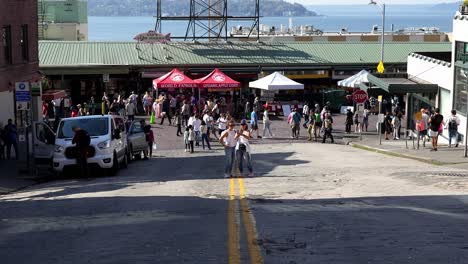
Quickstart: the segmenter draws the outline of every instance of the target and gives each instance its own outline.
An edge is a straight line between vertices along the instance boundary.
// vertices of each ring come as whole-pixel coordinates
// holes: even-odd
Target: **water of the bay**
[[[354,7],[340,8],[328,6],[315,8],[322,15],[315,17],[293,17],[293,23],[295,26],[304,25],[312,25],[317,28],[327,32],[337,32],[346,27],[350,32],[370,32],[374,25],[381,25],[381,16],[376,8],[366,6],[360,7]],[[134,35],[154,29],[156,20],[154,17],[89,17],[89,39],[92,41],[132,41]],[[414,6],[409,7],[389,8],[386,18],[386,26],[390,29],[392,24],[395,30],[410,27],[436,27],[445,32],[451,32],[453,18],[455,11],[440,11]],[[188,21],[165,21],[162,25],[162,33],[170,33],[174,36],[184,36],[187,27]],[[281,24],[287,26],[289,23],[289,17],[262,17],[259,23],[279,28]],[[233,22],[228,25],[229,30],[236,25],[251,26],[251,22],[240,22]]]

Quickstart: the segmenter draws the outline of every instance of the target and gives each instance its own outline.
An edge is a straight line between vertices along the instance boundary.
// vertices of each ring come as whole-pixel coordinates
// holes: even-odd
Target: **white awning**
[[[345,87],[359,88],[360,84],[363,83],[368,83],[368,76],[370,73],[365,70],[363,70],[358,73],[344,80],[338,82],[338,86]]]
[[[274,72],[274,73],[256,81],[252,82],[249,83],[249,87],[272,91],[285,90],[302,90],[304,89],[304,85],[294,81],[286,77],[280,73],[278,72]]]

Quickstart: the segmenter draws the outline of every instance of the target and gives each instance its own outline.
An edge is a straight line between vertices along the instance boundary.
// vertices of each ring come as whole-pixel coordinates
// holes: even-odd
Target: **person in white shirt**
[[[240,125],[240,129],[236,134],[235,139],[237,140],[236,151],[236,158],[238,162],[240,175],[243,176],[243,164],[244,160],[246,161],[246,165],[249,171],[249,177],[253,177],[253,169],[251,161],[251,154],[250,156],[251,151],[249,141],[250,137],[251,139],[251,134],[249,130],[248,129],[247,121],[246,120],[242,120]]]
[[[214,137],[217,138],[215,133],[214,132],[214,119],[212,115],[212,112],[206,112],[204,116],[203,115],[203,120],[206,124],[207,128],[207,132],[208,140],[210,139],[210,133],[213,134]]]
[[[224,146],[225,150],[225,165],[224,178],[228,178],[232,177],[232,171],[235,155],[235,150],[237,143],[236,136],[237,132],[234,130],[235,126],[235,125],[234,121],[229,121],[227,130],[224,131],[221,135],[219,139],[219,142]]]
[[[308,128],[309,118],[310,118],[309,115],[309,108],[308,104],[304,104],[303,109],[303,113],[302,113],[304,117],[304,122],[303,127],[307,129]]]
[[[271,122],[269,118],[269,115],[268,110],[266,107],[263,116],[263,138],[265,138],[267,130],[271,138],[273,135],[270,128]]]
[[[227,128],[227,123],[228,121],[224,113],[221,113],[219,118],[217,119],[219,134],[220,136]]]
[[[133,102],[129,100],[127,103],[125,108],[128,119],[128,120],[133,121],[134,119],[135,113],[136,111],[135,106]]]
[[[195,115],[195,118],[192,123],[193,129],[193,130],[195,133],[195,145],[198,146],[199,146],[199,144],[201,136],[200,130],[201,124],[201,120],[200,120],[198,115]]]

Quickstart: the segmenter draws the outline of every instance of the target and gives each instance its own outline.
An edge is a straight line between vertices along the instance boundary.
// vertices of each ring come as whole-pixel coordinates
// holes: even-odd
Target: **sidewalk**
[[[417,140],[414,141],[414,148],[413,145],[413,141],[410,139],[406,142],[404,138],[397,140],[390,140],[386,141],[382,135],[382,145],[379,144],[379,138],[377,133],[369,133],[364,135],[362,141],[357,137],[348,139],[347,143],[354,147],[389,155],[417,160],[419,161],[437,165],[449,165],[466,164],[468,167],[468,158],[464,158],[464,146],[460,145],[460,148],[448,148],[448,144],[439,144],[438,151],[434,152],[431,151],[431,142],[426,142],[426,146],[424,148],[421,140],[419,148],[417,150]]]
[[[37,182],[33,176],[23,175],[19,175],[17,169],[16,161],[12,160],[8,161],[9,160],[0,160],[0,195],[8,193],[36,184]]]

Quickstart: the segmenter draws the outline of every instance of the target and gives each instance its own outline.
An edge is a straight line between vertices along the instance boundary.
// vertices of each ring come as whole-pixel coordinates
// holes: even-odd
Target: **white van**
[[[91,139],[91,143],[88,155],[88,163],[90,167],[96,167],[106,169],[110,175],[115,175],[120,167],[126,168],[128,165],[128,157],[126,128],[123,118],[119,116],[105,115],[98,116],[96,115],[62,119],[57,129],[53,159],[53,168],[56,172],[61,173],[69,167],[76,165],[75,151],[75,145],[71,143],[74,136],[73,127],[78,127],[87,131]]]

